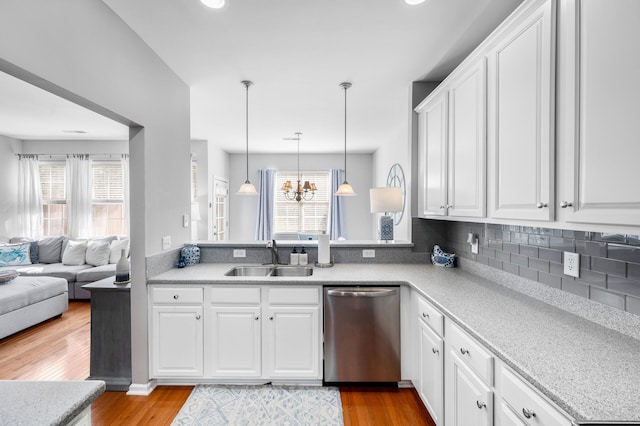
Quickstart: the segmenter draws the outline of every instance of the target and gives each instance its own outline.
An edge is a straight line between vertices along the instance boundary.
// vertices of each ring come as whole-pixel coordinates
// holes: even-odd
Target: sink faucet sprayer
[[[269,242],[267,242],[267,248],[270,248],[272,259],[272,264],[276,265],[279,264],[278,259],[278,249],[275,238]]]

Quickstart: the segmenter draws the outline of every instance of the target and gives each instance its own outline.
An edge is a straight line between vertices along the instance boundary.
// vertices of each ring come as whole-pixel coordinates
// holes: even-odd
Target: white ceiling
[[[295,150],[294,143],[281,140],[302,131],[301,152],[341,152],[344,146],[344,93],[338,84],[349,80],[354,85],[348,92],[348,152],[372,152],[385,143],[405,143],[409,116],[411,81],[442,79],[523,0],[428,0],[421,5],[409,6],[402,0],[228,0],[223,10],[208,9],[198,0],[102,0],[113,10],[191,87],[191,138],[212,141],[228,152],[243,152],[245,144],[245,90],[240,81],[246,79],[254,81],[249,93],[250,113],[250,152],[281,152]],[[75,115],[77,128],[92,130],[93,123]],[[35,126],[42,134],[36,138],[46,138],[46,129]],[[0,91],[4,94],[4,85],[0,79]],[[71,126],[64,123],[57,130]],[[104,138],[111,138],[106,128]],[[0,114],[8,110],[0,106]]]

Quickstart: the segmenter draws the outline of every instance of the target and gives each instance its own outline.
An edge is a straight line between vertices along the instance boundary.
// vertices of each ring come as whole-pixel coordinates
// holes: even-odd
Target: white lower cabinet
[[[150,288],[151,318],[151,377],[161,379],[182,379],[188,377],[213,380],[217,382],[263,382],[268,380],[293,381],[318,381],[322,379],[321,359],[321,286],[292,287],[288,286],[266,286],[246,287],[224,286],[205,286],[198,288],[169,288],[158,284]]]
[[[444,370],[444,348],[443,339],[438,336],[424,321],[418,320],[420,341],[419,360],[418,366],[419,370],[418,382],[416,386],[419,395],[426,407],[436,425],[442,425],[444,394],[443,378]]]
[[[203,377],[203,325],[202,288],[153,288],[151,292],[151,362],[151,369],[152,377]]]

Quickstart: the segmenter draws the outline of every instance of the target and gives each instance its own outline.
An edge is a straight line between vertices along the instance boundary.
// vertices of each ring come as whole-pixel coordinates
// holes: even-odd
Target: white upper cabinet
[[[482,58],[478,63],[468,66],[454,75],[446,85],[416,109],[419,115],[419,171],[420,175],[419,202],[419,212],[421,217],[442,216],[485,217],[485,198],[486,176],[485,167],[486,133],[485,129],[486,117],[486,61]]]
[[[638,138],[638,126],[640,90],[640,50],[637,45],[640,38],[640,0],[562,0],[560,4],[559,107],[559,137],[561,161],[559,165],[560,193],[558,198],[560,218],[567,222],[631,225],[640,225],[640,190],[637,173],[640,156],[640,142]]]
[[[488,130],[490,185],[489,192],[490,216],[494,218],[538,220],[551,221],[554,216],[554,117],[555,89],[554,85],[555,67],[555,0],[531,1],[529,6],[502,28],[495,45],[488,53]]]
[[[482,57],[478,64],[463,72],[450,82],[449,99],[450,105],[448,151],[449,164],[448,171],[448,214],[452,216],[477,217],[485,217],[486,159],[486,60]]]
[[[442,90],[432,97],[425,103],[416,108],[419,115],[419,172],[420,176],[419,187],[419,217],[446,216],[447,197],[446,199],[447,153],[448,121],[448,91]]]

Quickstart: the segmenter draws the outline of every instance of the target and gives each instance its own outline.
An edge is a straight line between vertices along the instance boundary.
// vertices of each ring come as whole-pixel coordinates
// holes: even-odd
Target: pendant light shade
[[[347,169],[346,164],[347,150],[346,146],[347,140],[347,90],[353,85],[348,82],[344,82],[340,84],[344,91],[345,102],[344,115],[345,119],[344,120],[344,162],[345,180],[339,187],[334,195],[339,196],[353,196],[357,195],[347,180]]]
[[[250,81],[246,80],[241,82],[245,87],[246,91],[246,180],[241,186],[239,190],[236,194],[239,195],[259,195],[255,188],[253,184],[249,181],[248,174],[249,167],[248,162],[248,128],[249,130],[248,97],[249,88],[253,83]]]
[[[201,0],[202,3],[208,7],[216,9],[219,9],[225,6],[225,0]]]

